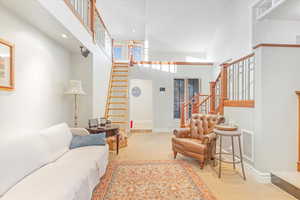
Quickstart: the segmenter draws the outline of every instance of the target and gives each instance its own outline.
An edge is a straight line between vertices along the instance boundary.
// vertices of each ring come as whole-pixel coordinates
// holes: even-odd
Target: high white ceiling
[[[202,55],[206,53],[213,40],[215,32],[221,21],[223,5],[229,0],[97,0],[97,6],[100,10],[106,23],[114,38],[122,40],[127,39],[143,40],[146,39],[149,41],[149,52],[173,52],[186,54],[193,53],[198,53]]]

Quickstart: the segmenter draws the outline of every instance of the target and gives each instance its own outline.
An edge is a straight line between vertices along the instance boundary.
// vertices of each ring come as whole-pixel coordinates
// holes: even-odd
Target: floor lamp
[[[74,95],[74,101],[75,99],[74,106],[74,127],[78,127],[78,122],[79,104],[79,96],[81,95],[85,95],[85,93],[82,88],[82,85],[80,80],[70,80],[69,83],[69,87],[65,94],[70,95]]]

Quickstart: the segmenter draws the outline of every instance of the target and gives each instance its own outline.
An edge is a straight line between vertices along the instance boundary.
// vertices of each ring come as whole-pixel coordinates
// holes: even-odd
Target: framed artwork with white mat
[[[14,90],[14,45],[0,38],[0,90],[5,90],[7,91]]]

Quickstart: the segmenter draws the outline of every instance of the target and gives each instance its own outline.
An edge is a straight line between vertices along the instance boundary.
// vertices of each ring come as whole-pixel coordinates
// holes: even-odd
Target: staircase
[[[109,85],[106,107],[105,112],[105,118],[111,120],[113,125],[117,125],[120,127],[120,131],[123,137],[123,140],[121,139],[120,147],[124,147],[127,146],[127,134],[129,131],[128,105],[128,94],[129,82],[128,78],[129,72],[129,63],[113,63]],[[114,149],[110,144],[110,149]]]

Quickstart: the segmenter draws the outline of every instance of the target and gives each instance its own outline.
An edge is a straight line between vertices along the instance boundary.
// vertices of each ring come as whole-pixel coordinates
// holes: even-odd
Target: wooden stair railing
[[[180,126],[181,128],[185,128],[187,125],[188,121],[190,118],[192,114],[202,113],[205,114],[214,114],[215,112],[211,110],[212,95],[207,95],[197,94],[191,98],[187,103],[181,103],[181,115]]]

